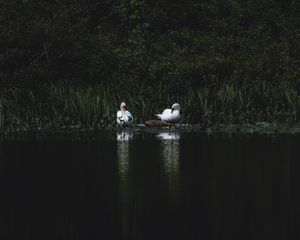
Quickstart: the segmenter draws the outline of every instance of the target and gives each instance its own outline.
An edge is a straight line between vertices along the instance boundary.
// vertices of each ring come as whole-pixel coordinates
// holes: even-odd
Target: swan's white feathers
[[[133,117],[131,113],[127,110],[126,109],[126,105],[123,101],[120,106],[120,111],[117,112],[117,124],[121,125],[122,126],[127,126],[131,124],[133,120]]]
[[[162,113],[162,115],[169,114],[173,113],[172,112],[172,109],[165,109]]]
[[[129,120],[133,120],[133,118],[132,114],[128,111],[126,109],[125,113],[129,119]]]
[[[177,103],[176,103],[172,105],[172,109],[166,109],[160,114],[156,114],[156,115],[161,121],[172,122],[178,122],[180,119],[180,105]]]

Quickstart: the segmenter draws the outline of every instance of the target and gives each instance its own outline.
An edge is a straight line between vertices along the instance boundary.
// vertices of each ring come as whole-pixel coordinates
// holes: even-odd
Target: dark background
[[[32,121],[40,126],[51,119],[56,123],[63,119],[66,124],[81,123],[89,126],[98,121],[96,114],[106,123],[114,121],[113,116],[121,101],[126,101],[138,120],[143,120],[176,101],[180,102],[185,110],[186,120],[207,125],[214,123],[271,121],[296,122],[299,118],[300,101],[298,95],[300,90],[299,75],[299,40],[300,10],[299,1],[285,0],[255,0],[249,1],[231,0],[197,1],[193,0],[181,1],[110,0],[98,1],[94,0],[82,1],[0,0],[0,89],[2,104],[3,126],[15,126],[25,122],[32,127]],[[78,120],[80,114],[70,110],[67,114],[62,110],[63,97],[87,94],[84,89],[98,89],[94,95],[101,95],[101,101],[105,106],[103,91],[111,104],[109,111],[102,108],[94,112],[89,107],[90,119],[85,116]],[[87,108],[87,102],[95,102],[94,97],[81,104]],[[83,108],[76,101],[78,110]],[[208,101],[207,106],[203,103],[203,98]],[[73,105],[68,102],[68,110]],[[59,96],[57,89],[63,91]]]

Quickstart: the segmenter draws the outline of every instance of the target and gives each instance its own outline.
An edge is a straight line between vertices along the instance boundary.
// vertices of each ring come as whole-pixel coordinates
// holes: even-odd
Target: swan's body
[[[117,123],[122,126],[126,126],[130,125],[133,121],[133,117],[131,113],[127,110],[126,104],[123,101],[120,106],[120,111],[117,112]]]
[[[173,104],[171,109],[166,109],[160,114],[156,114],[156,115],[161,121],[170,122],[174,123],[179,121],[181,117],[180,114],[180,105],[178,103],[174,103],[176,104]]]

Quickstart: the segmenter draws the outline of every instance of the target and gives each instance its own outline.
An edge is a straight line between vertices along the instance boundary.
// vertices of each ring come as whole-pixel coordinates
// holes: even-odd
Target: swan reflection
[[[178,182],[179,169],[180,151],[180,142],[181,134],[177,132],[163,132],[158,134],[157,133],[157,137],[161,142],[161,157],[162,157],[165,174],[167,178],[168,185],[170,193],[174,196],[174,199],[176,199]]]
[[[162,152],[162,156],[164,163],[165,172],[169,175],[174,175],[176,176],[178,172],[179,162],[179,151],[180,137],[181,137],[180,133],[176,132],[162,132],[157,135],[157,139],[161,140]]]
[[[157,138],[163,141],[178,140],[180,140],[181,134],[177,132],[162,132],[158,134],[157,133]]]
[[[134,139],[133,138],[133,132],[123,131],[121,132],[117,132],[117,145],[118,165],[118,171],[121,179],[127,178],[127,174],[129,165],[129,150],[130,140]]]
[[[130,147],[130,143],[133,138],[133,133],[129,131],[120,131],[122,132],[117,132],[117,149],[118,163],[119,185],[119,199],[122,204],[121,213],[122,231],[125,236],[127,235],[128,223],[128,208],[130,196],[129,195],[129,167]]]
[[[125,131],[120,131],[122,132],[117,132],[117,141],[128,141],[133,139],[133,132]]]

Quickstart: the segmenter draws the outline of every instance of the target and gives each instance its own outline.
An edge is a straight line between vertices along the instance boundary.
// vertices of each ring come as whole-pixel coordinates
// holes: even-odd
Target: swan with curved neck
[[[172,109],[166,109],[160,114],[156,114],[157,117],[162,121],[173,123],[175,123],[179,121],[181,117],[180,114],[180,105],[178,103],[174,103],[171,108]]]

